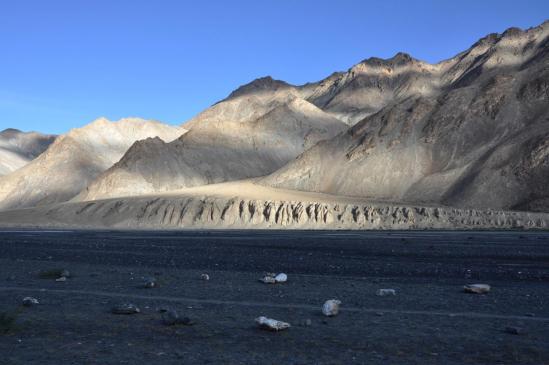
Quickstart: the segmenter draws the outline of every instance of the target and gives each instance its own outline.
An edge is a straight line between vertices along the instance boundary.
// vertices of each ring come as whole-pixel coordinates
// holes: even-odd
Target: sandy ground
[[[0,337],[0,352],[4,364],[383,364],[549,364],[549,232],[415,232],[193,231],[182,232],[36,231],[0,231],[0,311],[20,310],[16,327]],[[282,333],[265,332],[256,328],[253,318],[264,315],[289,322],[293,327]],[[157,309],[169,306],[196,323],[191,326],[165,326]],[[333,298],[343,300],[342,313],[334,318],[324,318],[319,311],[322,301]],[[256,280],[265,272],[285,272],[290,276],[287,284],[265,285]],[[40,271],[66,267],[73,275],[65,283],[39,277]],[[462,292],[463,284],[485,281],[494,287],[488,295],[470,295]],[[142,310],[138,315],[120,316],[109,313],[115,304],[135,303]],[[24,296],[35,296],[41,304],[23,309],[20,304]],[[142,289],[143,277],[157,278],[159,288]],[[381,288],[394,288],[397,296],[378,297],[375,292]],[[507,326],[519,327],[523,333],[515,335],[504,332]],[[200,280],[203,273],[210,274],[211,281]],[[311,319],[311,326],[301,322]]]

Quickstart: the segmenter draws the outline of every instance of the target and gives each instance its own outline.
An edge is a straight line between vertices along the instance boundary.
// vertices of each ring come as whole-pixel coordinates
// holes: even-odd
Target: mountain
[[[82,128],[74,129],[64,135],[59,136],[47,149],[35,159],[20,169],[0,178],[0,209],[6,209],[27,207],[65,201],[70,199],[89,184],[97,176],[115,163],[135,141],[151,137],[158,137],[168,141],[175,139],[185,132],[183,128],[170,126],[157,122],[133,118],[123,119],[117,122],[111,122],[103,117]]]
[[[50,135],[45,135],[34,132],[23,132],[16,129],[6,129],[0,133],[0,176],[8,174],[22,167],[46,150],[51,143],[55,140],[56,136]]]
[[[365,72],[376,73],[387,72],[387,81],[402,96],[391,100],[376,112],[365,117],[346,132],[313,147],[279,170],[262,179],[259,183],[275,187],[362,197],[419,204],[442,204],[454,207],[549,211],[549,101],[549,21],[526,31],[513,27],[502,34],[492,34],[482,39],[466,51],[449,60],[430,66],[401,55],[398,60],[378,60],[363,65]],[[394,77],[396,64],[423,70],[419,73],[415,71],[400,79]],[[332,112],[343,109],[346,98],[342,97]],[[334,102],[329,98],[328,107]]]
[[[157,139],[152,139],[138,142],[129,149],[122,159],[104,173],[78,196],[78,200],[86,200],[160,192],[195,186],[262,176],[275,171],[321,140],[327,139],[348,129],[344,123],[302,98],[299,90],[293,86],[266,76],[236,90],[226,99],[205,110],[185,125],[190,131],[171,143],[166,143]]]

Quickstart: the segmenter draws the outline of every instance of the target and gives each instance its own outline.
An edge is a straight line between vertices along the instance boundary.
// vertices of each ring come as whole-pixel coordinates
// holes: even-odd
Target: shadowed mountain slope
[[[55,140],[56,136],[50,135],[45,135],[35,132],[22,132],[16,129],[6,129],[0,133],[0,176],[8,174],[22,167],[46,150],[51,143]]]

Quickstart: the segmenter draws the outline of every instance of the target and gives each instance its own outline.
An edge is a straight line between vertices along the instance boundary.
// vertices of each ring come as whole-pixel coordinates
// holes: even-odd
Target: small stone
[[[201,276],[201,280],[208,281],[210,280],[210,276],[207,274],[202,274]]]
[[[381,316],[379,317],[384,316],[384,313],[382,312],[376,312],[375,315],[377,316]]]
[[[396,290],[394,289],[378,289],[376,293],[377,296],[396,296]]]
[[[62,277],[68,278],[72,276],[71,275],[69,271],[65,269],[61,270],[61,271],[59,276]]]
[[[525,316],[528,317],[535,317],[535,314],[533,313],[526,313]]]
[[[312,323],[311,319],[305,319],[300,322],[300,325],[304,327],[308,327],[312,325]]]
[[[484,294],[488,293],[491,289],[490,285],[486,284],[472,284],[468,285],[464,285],[464,291],[467,293],[480,294]]]
[[[278,332],[279,331],[285,330],[291,327],[292,326],[288,323],[284,322],[273,319],[268,318],[264,316],[262,316],[255,319],[256,322],[261,329]]]
[[[22,301],[23,306],[29,307],[35,305],[39,304],[39,302],[36,298],[30,297],[25,297]]]
[[[276,282],[274,276],[268,276],[268,275],[264,277],[258,280],[266,284],[275,284]]]
[[[183,317],[179,322],[180,324],[185,325],[192,325],[195,323],[188,317]]]
[[[519,327],[517,327],[509,326],[504,329],[504,332],[509,334],[516,335],[520,335],[524,333],[523,329]]]
[[[180,317],[176,310],[170,309],[165,309],[162,313],[162,321],[166,326],[183,325],[190,325],[194,324],[190,318],[186,317]]]
[[[112,313],[114,314],[127,315],[140,313],[140,309],[135,305],[130,303],[125,303],[116,306],[112,308]]]
[[[282,283],[286,282],[288,278],[286,274],[284,273],[279,273],[279,274],[275,276],[275,282],[278,283]]]
[[[144,288],[154,288],[157,286],[157,282],[155,278],[154,277],[150,277],[145,279],[143,285]]]
[[[63,282],[67,281],[67,277],[63,276],[60,277],[54,280],[57,282]]]
[[[162,314],[162,321],[164,325],[170,326],[178,324],[180,318],[178,314],[175,310],[165,310]]]
[[[336,299],[332,299],[325,302],[322,307],[322,312],[325,316],[330,317],[332,317],[338,315],[339,313],[340,306],[342,302]]]

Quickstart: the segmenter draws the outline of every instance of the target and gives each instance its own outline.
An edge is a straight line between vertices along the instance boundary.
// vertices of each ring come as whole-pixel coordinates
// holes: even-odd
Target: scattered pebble
[[[112,313],[115,314],[127,315],[140,313],[140,309],[135,305],[130,303],[125,303],[116,306],[112,308]]]
[[[60,277],[54,280],[57,282],[63,282],[67,281],[67,277],[63,276]]]
[[[201,277],[201,279],[205,281],[209,281],[210,280],[210,276],[207,274],[202,274]]]
[[[464,287],[464,291],[468,293],[479,294],[484,294],[488,293],[491,289],[490,285],[486,284],[471,284],[469,285],[465,285]]]
[[[308,327],[312,325],[312,323],[311,319],[305,319],[300,322],[300,325],[304,327]]]
[[[29,307],[35,305],[39,304],[39,302],[36,298],[30,297],[25,297],[22,301],[23,306]]]
[[[396,296],[396,290],[394,289],[378,289],[376,293],[377,296],[390,296],[388,295]]]
[[[325,302],[322,307],[322,312],[325,316],[332,317],[338,315],[339,313],[340,306],[342,302],[336,299],[332,299]]]
[[[255,319],[255,320],[258,325],[261,329],[278,332],[286,329],[290,328],[290,324],[285,322],[280,321],[262,316],[259,317]]]

